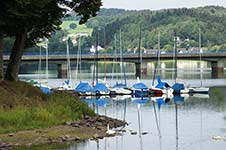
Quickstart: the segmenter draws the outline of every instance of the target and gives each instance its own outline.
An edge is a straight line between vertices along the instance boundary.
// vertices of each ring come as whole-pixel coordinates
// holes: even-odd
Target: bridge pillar
[[[147,75],[147,62],[142,62],[142,66],[140,62],[136,62],[135,65],[136,73],[136,77],[142,78],[141,77],[141,72],[142,74],[143,75]]]
[[[220,61],[215,61],[211,62],[212,73],[210,74],[212,74],[212,78],[223,78],[224,76],[224,61],[222,60],[218,60]]]
[[[67,64],[57,64],[58,72],[58,78],[67,78]]]

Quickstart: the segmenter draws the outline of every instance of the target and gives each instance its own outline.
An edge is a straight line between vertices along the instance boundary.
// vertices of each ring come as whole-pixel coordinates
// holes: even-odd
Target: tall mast
[[[96,59],[95,63],[96,69],[96,85],[98,82],[98,32],[97,30],[96,39],[96,49],[95,47],[96,51]]]
[[[46,79],[48,83],[48,39],[46,39],[47,43],[46,44]]]
[[[123,58],[123,52],[121,38],[121,28],[120,31],[120,44],[121,58],[121,70],[123,73],[124,79],[124,83],[126,87],[127,85],[126,76],[124,63]],[[122,79],[122,76],[121,77]]]
[[[158,32],[158,60],[157,65],[158,71],[158,75],[160,75],[160,70],[159,72],[160,66],[160,53],[161,55],[160,51],[161,53],[160,44],[160,32]]]
[[[201,61],[201,32],[199,27],[199,47],[200,61],[200,77],[201,87],[202,85],[202,74]]]
[[[67,58],[67,79],[68,77],[71,83],[71,70],[70,59],[69,46],[69,37],[67,37],[66,42]]]
[[[115,62],[117,62],[117,57],[116,57],[117,52],[116,51],[118,50],[116,49],[117,47],[116,45],[117,44],[117,41],[116,41],[117,39],[116,39],[116,35],[114,35],[114,62],[113,62],[113,66],[112,66],[112,82],[114,78],[114,73],[117,72],[117,67],[115,66]],[[117,76],[117,80],[118,80],[118,76]],[[116,68],[116,69],[115,69]],[[115,70],[116,70],[116,71]]]
[[[142,63],[141,50],[141,24],[140,26],[139,37],[138,50],[138,58],[140,58],[140,74],[136,75],[141,79],[142,73]]]
[[[177,38],[176,31],[174,31],[174,61],[175,75],[175,82],[176,84],[177,74]]]
[[[106,81],[106,35],[105,26],[104,29],[104,81]]]
[[[39,48],[39,59],[38,72],[38,80],[40,83],[40,79],[41,69],[41,63],[42,59],[41,61],[42,57],[41,49],[42,49],[40,45]]]
[[[123,60],[122,55],[122,48],[121,43],[122,45],[121,38],[121,28],[120,30],[120,36],[119,34],[120,38],[120,42],[119,40],[120,44],[120,47],[119,45],[120,49],[120,64],[121,68],[120,66],[121,72],[121,82],[122,80],[123,67],[122,69],[123,64],[121,63],[123,62],[122,58]]]

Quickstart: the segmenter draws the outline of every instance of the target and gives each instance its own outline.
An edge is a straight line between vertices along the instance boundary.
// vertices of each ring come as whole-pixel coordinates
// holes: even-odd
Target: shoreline
[[[72,122],[67,122],[63,125],[60,125],[42,129],[36,129],[24,131],[20,131],[13,133],[4,134],[0,134],[0,149],[3,148],[11,148],[21,146],[28,146],[28,147],[36,145],[52,144],[57,143],[65,143],[70,142],[77,143],[81,142],[85,140],[92,139],[96,140],[97,139],[101,139],[105,137],[113,136],[117,134],[114,134],[110,135],[106,133],[107,129],[107,125],[109,124],[110,129],[113,128],[124,127],[129,124],[124,121],[104,116],[97,115],[93,117],[86,116],[82,119],[80,121]]]

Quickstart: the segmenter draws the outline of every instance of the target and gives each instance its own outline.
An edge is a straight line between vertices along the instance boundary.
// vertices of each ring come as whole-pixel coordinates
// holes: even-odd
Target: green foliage
[[[1,90],[0,92],[1,96],[0,101],[1,106],[0,109],[0,133],[4,133],[13,132],[20,130],[25,130],[29,129],[49,127],[55,125],[59,125],[67,121],[72,121],[80,119],[85,115],[89,115],[91,116],[95,115],[94,113],[85,103],[78,100],[78,97],[74,97],[69,95],[65,93],[55,93],[47,97],[43,97],[42,93],[37,90],[36,88],[26,84],[26,83],[10,83],[6,86],[10,89],[18,88],[22,89],[12,96],[12,94],[0,86]],[[30,87],[30,95],[29,95],[27,87]],[[10,101],[6,97],[10,95],[11,94]]]
[[[98,29],[99,35],[100,43],[103,47],[103,38],[102,33],[105,27],[107,37],[106,41],[109,48],[114,44],[114,36],[119,34],[119,30],[121,29],[122,35],[122,44],[125,49],[134,48],[138,48],[139,27],[142,26],[142,41],[143,47],[148,49],[152,49],[157,47],[158,39],[158,33],[161,32],[161,48],[164,48],[167,44],[166,48],[169,48],[169,44],[173,46],[173,32],[175,31],[180,39],[181,40],[178,46],[180,46],[187,49],[191,47],[198,47],[198,36],[199,28],[201,29],[202,41],[202,46],[205,47],[216,45],[224,45],[226,37],[225,30],[226,32],[226,9],[222,7],[204,7],[200,8],[195,8],[189,9],[185,8],[177,9],[172,9],[156,11],[150,11],[146,10],[142,11],[132,12],[119,13],[118,15],[112,16],[103,15],[98,17],[92,18],[87,24],[88,27],[92,27],[95,29],[93,33],[93,39]],[[189,39],[188,42],[184,40]]]
[[[74,29],[78,26],[74,23],[72,23],[69,25],[71,29]]]
[[[65,36],[69,34],[87,33],[93,37],[83,37],[81,42],[82,48],[82,52],[88,52],[91,45],[95,45],[96,32],[99,32],[99,45],[104,46],[104,29],[106,34],[106,47],[111,51],[114,44],[114,36],[116,36],[119,41],[119,31],[121,28],[122,38],[122,47],[125,49],[134,49],[138,48],[139,30],[141,24],[142,30],[142,47],[149,49],[154,49],[158,47],[158,33],[160,32],[161,36],[160,43],[161,48],[165,50],[170,50],[173,46],[173,33],[175,30],[181,41],[177,46],[188,49],[192,47],[198,47],[198,36],[199,28],[201,29],[202,43],[202,47],[206,47],[210,50],[217,49],[225,49],[226,29],[226,9],[222,7],[218,7],[208,6],[209,7],[204,7],[188,9],[184,8],[180,9],[172,9],[156,11],[142,10],[144,11],[129,11],[118,9],[101,9],[96,18],[92,18],[84,25],[80,25],[75,13],[69,14],[73,16],[61,24],[62,31],[58,31],[51,36],[53,37],[49,40],[50,44],[49,50],[59,52],[66,51],[66,45],[60,40]],[[72,52],[77,53],[77,46],[73,46],[70,39],[70,48]],[[78,26],[74,29],[71,29],[69,25],[74,23]],[[38,51],[38,48],[32,48],[31,51],[34,50]],[[65,35],[61,35],[63,31]],[[215,45],[220,47],[214,47]]]

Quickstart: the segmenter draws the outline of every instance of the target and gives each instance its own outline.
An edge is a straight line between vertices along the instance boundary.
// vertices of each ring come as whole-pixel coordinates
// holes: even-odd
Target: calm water
[[[211,150],[215,149],[220,150],[224,150],[226,146],[226,141],[222,140],[218,141],[211,139],[216,136],[226,136],[226,122],[225,118],[226,114],[226,87],[215,87],[210,89],[210,94],[208,95],[184,97],[179,97],[182,99],[172,99],[167,103],[161,105],[148,99],[143,104],[139,104],[139,102],[131,98],[123,99],[118,98],[117,100],[111,98],[107,99],[93,99],[87,98],[82,100],[86,101],[88,105],[98,113],[104,115],[120,119],[125,120],[130,124],[125,128],[126,132],[119,136],[109,138],[105,138],[97,141],[88,140],[79,144],[65,145],[48,145],[32,147],[32,149],[54,149],[77,150],[150,150],[148,149],[160,150]],[[131,135],[131,131],[138,133],[135,135]],[[143,135],[141,134],[147,131],[147,134]]]
[[[180,97],[180,101],[174,98],[167,103],[160,105],[160,103],[154,102],[149,98],[141,104],[137,101],[131,98],[124,99],[120,98],[117,99],[109,98],[99,100],[87,98],[82,98],[96,113],[127,121],[130,125],[125,128],[126,132],[119,136],[109,138],[105,138],[97,141],[88,140],[79,144],[55,145],[47,145],[25,148],[26,149],[49,149],[82,150],[147,150],[151,149],[158,150],[224,150],[226,146],[226,140],[220,140],[218,141],[211,139],[216,136],[226,136],[226,79],[210,79],[210,75],[211,73],[208,64],[204,64],[203,75],[204,80],[203,84],[211,87],[209,95],[201,95]],[[178,73],[179,77],[185,80],[189,84],[193,86],[200,86],[199,76],[199,63],[190,63],[185,62],[180,64],[182,67]],[[172,69],[169,68],[171,64],[166,62],[165,67],[163,64],[161,73],[162,77],[170,83],[173,83],[172,76]],[[142,80],[149,85],[151,85],[152,80],[152,67],[151,63],[147,73],[146,79]],[[54,87],[58,86],[65,79],[50,79],[49,82]],[[128,82],[130,87],[135,82],[134,77],[131,76]],[[126,71],[129,73],[134,74],[133,66],[130,66],[130,71]],[[82,79],[91,82],[91,77],[86,77]],[[111,84],[115,81],[111,81],[111,75],[110,73],[108,83]],[[88,76],[92,73],[85,69],[87,73],[85,74]],[[137,132],[137,135],[131,135],[131,132]],[[27,78],[31,78],[30,73]],[[142,133],[148,133],[143,135]]]

